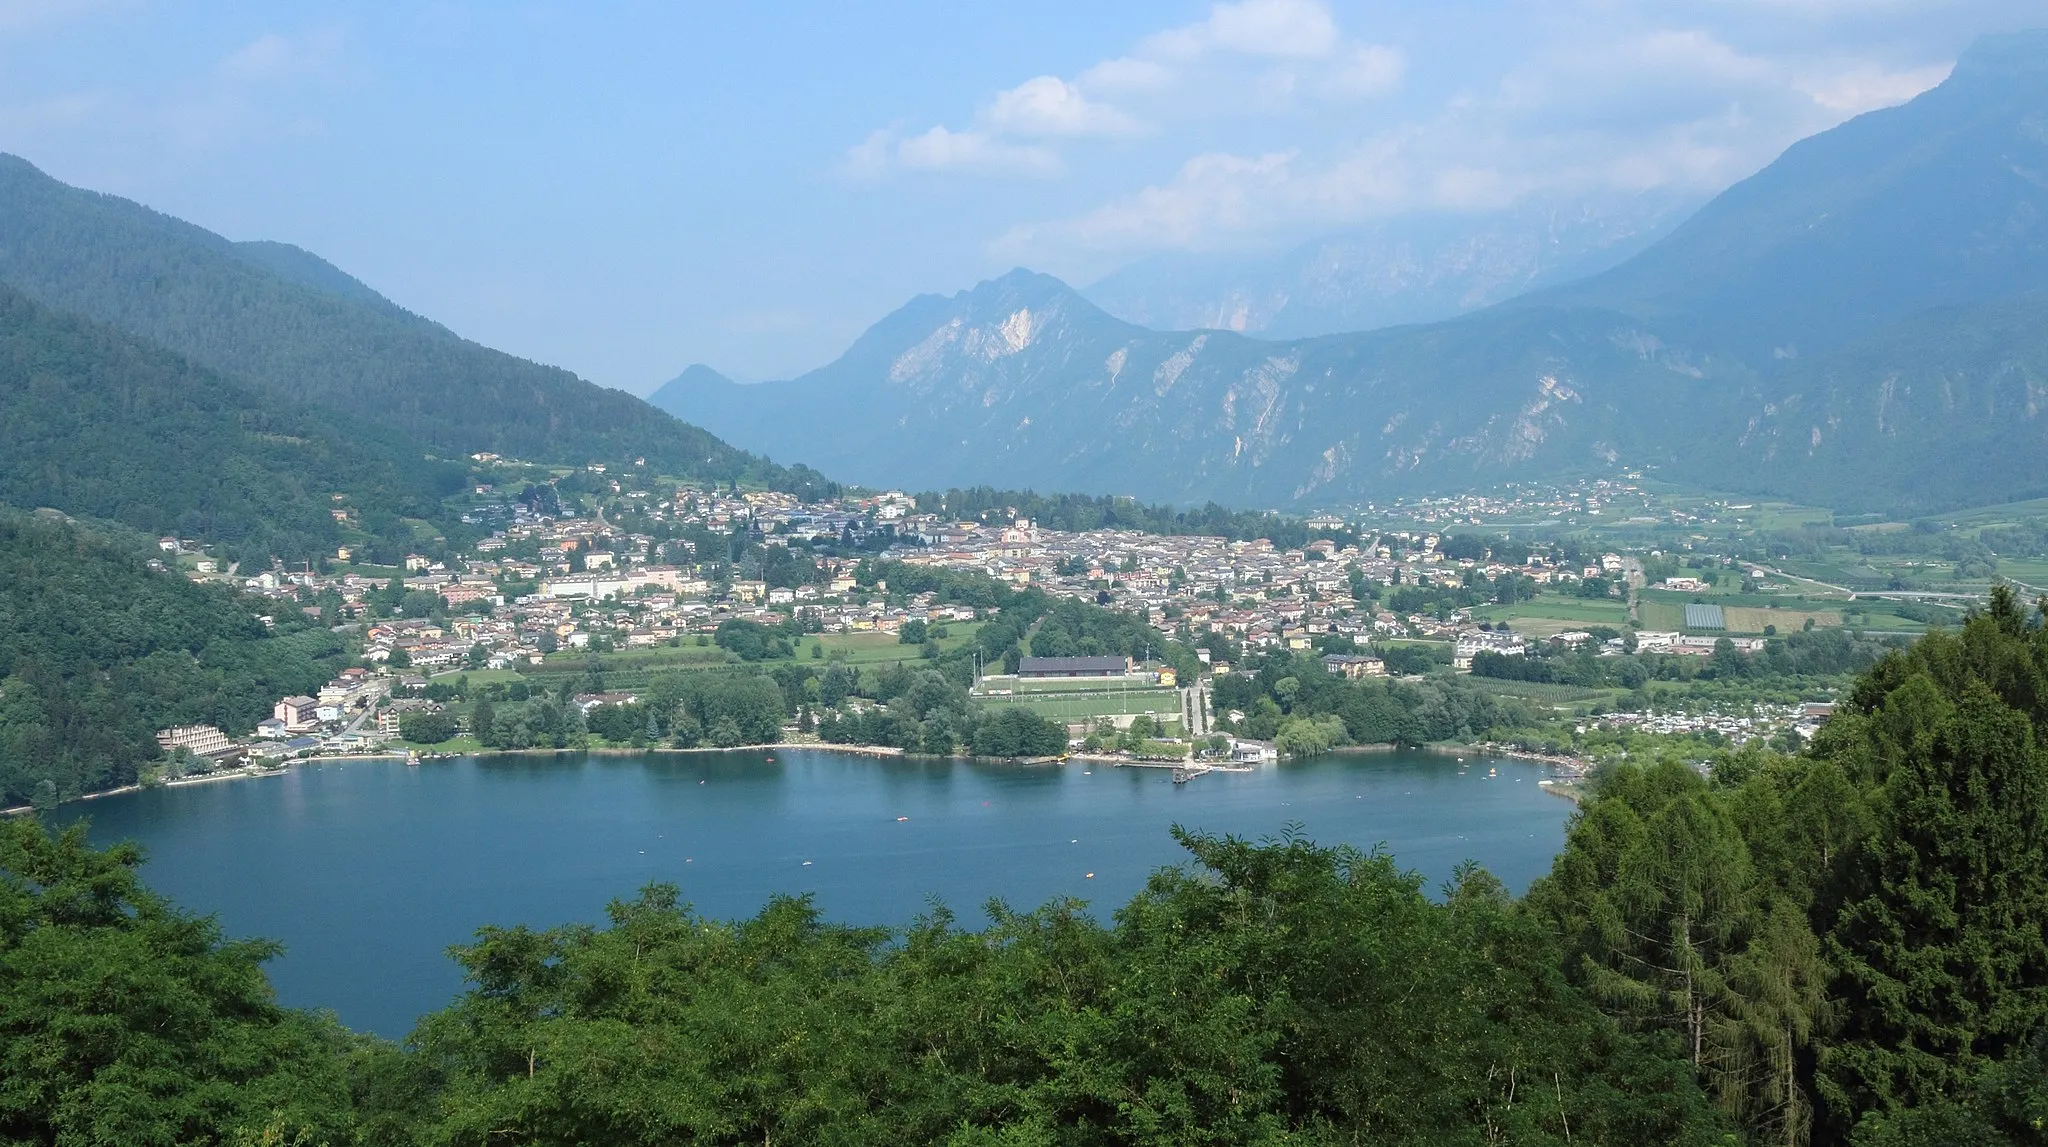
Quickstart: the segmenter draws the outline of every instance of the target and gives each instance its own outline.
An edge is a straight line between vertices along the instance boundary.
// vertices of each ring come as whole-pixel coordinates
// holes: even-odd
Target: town
[[[1161,639],[1195,647],[1204,680],[1175,682],[1171,667],[1152,659],[1100,674],[1144,685],[1134,706],[1062,706],[1056,696],[1016,688],[1017,664],[978,666],[975,693],[1007,702],[1022,697],[1067,724],[1077,749],[1103,720],[1126,729],[1138,715],[1156,718],[1161,732],[1188,738],[1212,730],[1204,681],[1231,672],[1230,654],[1273,649],[1318,652],[1328,673],[1350,678],[1416,675],[1436,667],[1470,673],[1476,659],[1520,657],[1532,646],[1613,656],[1644,650],[1709,659],[1718,648],[1760,653],[1764,638],[1725,634],[1719,606],[1688,606],[1684,626],[1660,631],[1633,624],[1646,567],[1635,553],[1582,553],[1556,545],[1475,546],[1469,533],[1363,524],[1369,515],[1312,517],[1306,545],[1120,530],[1059,531],[1006,511],[963,520],[899,490],[805,503],[788,494],[662,481],[596,464],[513,494],[479,483],[463,520],[478,524],[478,538],[463,550],[427,544],[384,567],[343,546],[323,568],[225,568],[199,541],[161,538],[162,557],[194,580],[229,584],[360,636],[361,660],[313,695],[282,697],[249,739],[236,740],[211,725],[163,729],[157,740],[174,761],[266,763],[315,753],[369,753],[402,739],[407,714],[439,711],[430,687],[439,676],[527,671],[570,658],[709,644],[734,622],[801,633],[905,640],[985,621],[989,610],[891,590],[871,573],[879,562],[978,575],[1142,617]],[[1735,741],[1777,735],[1808,718],[1803,709],[1736,713],[1602,714],[1611,727],[1680,732],[1720,729]],[[1495,605],[1545,595],[1566,602],[1586,622],[1489,619]],[[1537,505],[1568,504],[1594,513],[1638,491],[1603,480]],[[1427,516],[1459,521],[1526,506],[1461,500]],[[1655,588],[1679,593],[1707,588],[1699,577],[1667,574]],[[575,698],[585,710],[629,697],[591,691]],[[479,454],[477,464],[520,470],[523,464]]]

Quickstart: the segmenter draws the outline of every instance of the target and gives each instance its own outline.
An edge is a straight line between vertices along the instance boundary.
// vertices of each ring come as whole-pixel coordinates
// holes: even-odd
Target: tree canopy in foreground
[[[11,1143],[1632,1144],[2039,1144],[2048,1114],[2048,767],[2038,743],[2048,712],[2048,633],[2005,591],[1959,633],[1938,633],[1876,665],[1822,736],[1797,758],[1746,748],[1702,771],[1673,760],[1625,766],[1598,778],[1551,873],[1519,900],[1471,865],[1435,897],[1390,857],[1283,836],[1262,842],[1181,835],[1193,863],[1160,872],[1106,923],[1069,900],[1022,912],[997,903],[979,932],[938,911],[902,932],[827,923],[805,899],[778,898],[745,922],[707,921],[658,883],[611,907],[608,927],[485,929],[457,952],[470,988],[399,1046],[346,1032],[329,1016],[277,1007],[260,971],[273,946],[232,941],[146,891],[134,849],[92,850],[77,827],[54,839],[31,819],[0,824],[0,1140]]]

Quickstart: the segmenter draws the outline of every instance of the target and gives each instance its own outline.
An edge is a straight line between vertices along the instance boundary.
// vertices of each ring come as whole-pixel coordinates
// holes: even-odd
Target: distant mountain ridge
[[[1315,338],[1264,341],[1222,331],[1160,333],[1118,321],[1054,279],[1018,271],[950,298],[924,295],[878,323],[836,362],[788,383],[664,387],[652,401],[736,441],[809,458],[857,482],[918,485],[977,482],[1255,505],[1330,504],[1428,490],[1648,465],[1670,478],[1844,506],[1937,507],[2048,491],[2048,227],[2048,32],[1981,40],[1943,84],[1903,106],[1870,113],[1799,144],[1618,268],[1438,324]]]
[[[564,370],[530,362],[478,345],[397,306],[323,260],[286,244],[234,242],[124,199],[65,186],[17,157],[0,155],[0,281],[57,310],[77,313],[143,338],[227,374],[345,415],[366,426],[402,435],[449,456],[484,451],[531,459],[574,463],[640,457],[672,473],[723,480],[746,476],[796,488],[823,484],[815,473],[773,467],[624,393],[593,385]]]
[[[1232,255],[1160,255],[1141,260],[1081,290],[1084,297],[1114,316],[1138,325],[1163,330],[1223,329],[1275,339],[1301,338],[1449,319],[1537,288],[1556,285],[1609,269],[1657,240],[1700,204],[1697,196],[1646,191],[1637,195],[1567,199],[1533,197],[1496,212],[1399,219],[1353,231],[1323,236],[1273,256],[1254,258]]]

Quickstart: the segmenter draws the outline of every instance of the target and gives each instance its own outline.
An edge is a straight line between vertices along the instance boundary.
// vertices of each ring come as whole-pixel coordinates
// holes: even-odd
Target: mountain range
[[[788,382],[740,386],[700,374],[664,386],[651,401],[737,443],[805,460],[849,481],[922,487],[972,483],[1111,491],[1167,500],[1298,506],[1336,504],[1404,493],[1640,467],[1674,480],[1855,508],[1922,510],[2048,491],[2048,32],[1980,39],[1944,83],[1903,105],[1866,114],[1798,144],[1634,256],[1597,275],[1522,295],[1449,321],[1311,338],[1259,339],[1224,330],[1162,333],[1117,319],[1055,279],[1020,270],[952,297],[922,296],[873,326],[838,361]]]
[[[1260,258],[1231,254],[1160,254],[1129,265],[1081,291],[1088,300],[1119,319],[1158,330],[1223,329],[1270,338],[1297,338],[1448,319],[1538,288],[1565,283],[1611,268],[1663,236],[1700,204],[1700,197],[1663,190],[1624,195],[1561,197],[1531,196],[1500,211],[1409,217],[1315,239],[1274,256]]]

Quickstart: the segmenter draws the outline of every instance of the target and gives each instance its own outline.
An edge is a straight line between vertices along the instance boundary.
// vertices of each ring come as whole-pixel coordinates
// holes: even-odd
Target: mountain
[[[710,387],[736,385],[731,378],[702,363],[689,365],[679,375],[665,383],[653,393],[657,396],[673,387],[678,392],[686,391],[694,387]],[[649,402],[660,408],[661,404],[651,396]]]
[[[654,410],[635,397],[586,382],[566,371],[523,360],[466,340],[395,305],[315,256],[283,244],[239,244],[123,199],[65,186],[17,157],[0,156],[0,281],[55,309],[81,314],[184,355],[197,363],[345,415],[353,423],[399,434],[449,456],[485,451],[534,460],[574,463],[640,457],[670,473],[723,480],[745,476],[795,488],[820,484],[810,471],[779,469]]]
[[[1943,84],[1900,107],[1873,112],[1799,144],[1631,259],[1588,280],[1540,290],[1444,323],[1276,342],[1220,331],[1163,334],[1117,320],[1055,280],[1019,271],[950,298],[920,297],[874,326],[839,360],[796,380],[745,387],[708,383],[663,394],[664,407],[745,445],[772,445],[867,484],[1036,486],[1243,505],[1327,504],[1501,481],[1650,466],[1665,478],[1852,507],[1923,509],[2048,492],[2048,247],[2048,32],[1980,40]]]
[[[1539,287],[1558,284],[1608,269],[1648,246],[1699,205],[1698,197],[1647,191],[1636,195],[1563,201],[1533,198],[1489,214],[1406,217],[1354,232],[1321,237],[1275,256],[1166,254],[1145,258],[1089,286],[1081,293],[1103,310],[1130,323],[1165,330],[1223,329],[1270,338],[1294,338],[1448,319]]]
[[[1724,193],[1638,257],[1591,279],[1519,299],[1521,305],[1607,307],[1645,320],[1677,321],[1697,337],[1755,358],[1779,360],[1838,348],[1882,330],[1895,318],[1933,308],[1991,302],[2048,290],[2048,31],[1982,39],[1960,58],[1949,80],[1904,105],[1867,114],[1792,146],[1773,164]]]
[[[443,498],[464,488],[466,467],[423,459],[418,447],[375,428],[356,427],[332,412],[229,378],[111,328],[49,310],[10,288],[0,285],[0,503],[113,520],[150,534],[206,537],[233,558],[262,563],[272,554],[296,561],[330,555],[343,536],[330,511],[338,493],[361,524],[374,532],[387,525],[410,539],[402,518],[438,520]]]
[[[1563,356],[1658,385],[1668,372],[1612,339],[1604,324],[1559,324],[1547,313],[1529,312],[1477,342],[1458,323],[1383,334],[1272,342],[1225,332],[1159,333],[1113,319],[1054,278],[1019,270],[952,297],[922,296],[877,324],[836,362],[790,382],[663,389],[655,401],[738,441],[781,442],[856,482],[924,488],[979,481],[1002,486],[1111,491],[1179,501],[1217,500],[1267,505],[1343,496],[1364,467],[1360,442],[1369,433],[1391,442],[1382,471],[1398,479],[1450,475],[1444,456],[1467,462],[1468,476],[1483,477],[1488,461],[1510,466],[1533,458],[1564,409],[1584,399],[1553,374]],[[1593,430],[1592,449],[1615,453],[1602,430],[1616,415],[1604,409],[1581,421]],[[1454,372],[1462,383],[1457,394],[1437,383],[1438,371]]]

